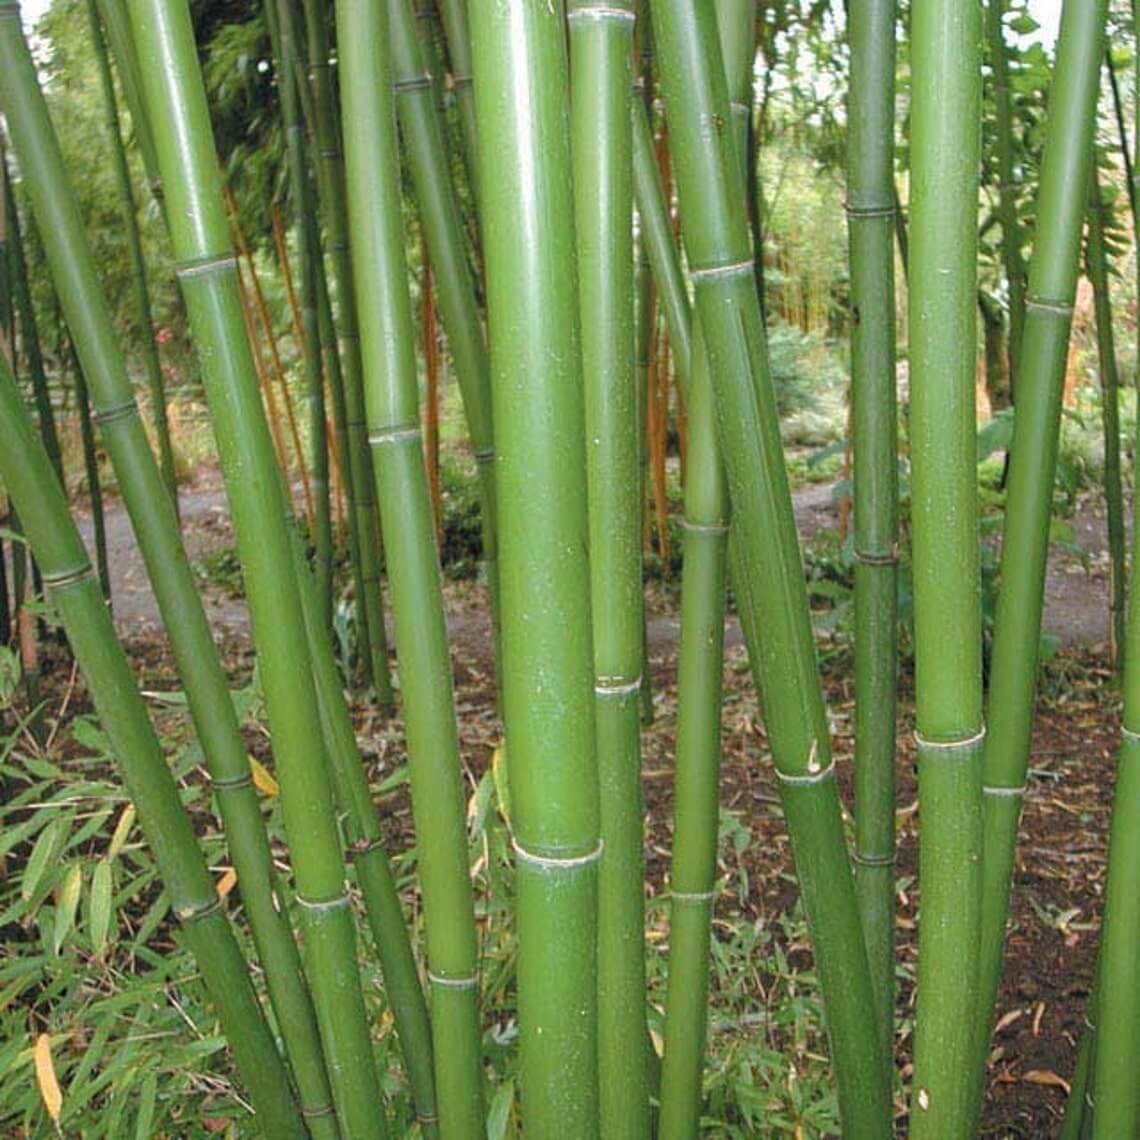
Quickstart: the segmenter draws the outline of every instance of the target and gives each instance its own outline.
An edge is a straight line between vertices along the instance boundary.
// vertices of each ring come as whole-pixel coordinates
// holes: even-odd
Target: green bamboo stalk
[[[1019,398],[1009,465],[1001,573],[987,701],[988,727],[984,761],[984,880],[978,1008],[974,1051],[976,1113],[980,1110],[994,1003],[1000,979],[1011,876],[1028,763],[1053,488],[1072,306],[1078,272],[1082,224],[1088,203],[1088,182],[1097,93],[1104,46],[1105,2],[1083,3],[1065,0],[1049,104],[1050,113],[1037,202],[1037,238],[1031,263],[1026,318],[1016,384]]]
[[[640,760],[639,694],[642,686],[641,526],[638,404],[633,355],[632,114],[632,34],[635,16],[632,0],[570,0],[570,60],[573,74],[571,127],[585,413],[597,755],[603,852],[598,871],[598,1032],[601,1134],[609,1138],[650,1136],[645,991],[643,831]]]
[[[437,548],[421,444],[414,338],[407,279],[387,7],[382,0],[339,0],[337,7],[340,77],[350,229],[356,254],[353,265],[357,295],[373,299],[372,318],[361,330],[366,403],[393,607],[427,940],[437,1097],[442,1135],[476,1137],[484,1135],[477,956],[456,719]]]
[[[1094,156],[1092,162],[1086,248],[1086,271],[1093,286],[1104,435],[1104,469],[1103,473],[1110,561],[1110,649],[1113,664],[1118,673],[1122,671],[1126,626],[1125,599],[1125,535],[1123,493],[1121,479],[1120,426],[1118,399],[1119,386],[1108,278],[1108,260],[1104,237],[1105,208]]]
[[[277,81],[282,107],[289,181],[289,192],[298,249],[298,274],[302,326],[301,351],[309,412],[310,482],[314,511],[312,540],[315,548],[316,587],[326,628],[331,629],[333,584],[332,563],[332,534],[329,489],[329,457],[316,292],[316,274],[309,231],[315,222],[305,151],[298,79],[299,48],[292,16],[292,0],[267,0],[267,5],[276,5],[278,31]]]
[[[354,868],[382,968],[386,993],[393,1013],[417,1117],[425,1140],[439,1135],[432,1058],[432,1040],[428,1013],[392,872],[384,847],[383,836],[349,711],[345,702],[331,643],[319,611],[315,581],[305,558],[304,549],[294,520],[291,529],[293,560],[299,581],[303,617],[313,664],[314,682],[338,808],[342,818],[348,858]]]
[[[439,0],[439,12],[443,24],[452,71],[452,78],[459,115],[464,158],[470,187],[477,204],[481,194],[479,182],[479,149],[477,143],[476,118],[472,68],[470,30],[468,25],[467,0]]]
[[[851,68],[848,120],[847,205],[851,275],[852,410],[854,439],[855,579],[856,645],[855,866],[856,884],[882,1039],[880,1053],[889,1065],[883,1077],[890,1087],[894,1039],[895,739],[897,663],[898,463],[895,352],[894,229],[895,0],[852,0],[848,15]]]
[[[986,15],[986,34],[994,97],[999,205],[997,211],[1002,231],[1001,253],[1009,294],[1009,376],[1014,377],[1020,357],[1025,321],[1026,266],[1021,252],[1022,231],[1018,215],[1018,184],[1015,174],[1012,107],[1010,90],[1008,50],[1005,40],[1003,22],[1007,7],[1007,0],[988,0]]]
[[[408,0],[387,0],[397,112],[432,268],[440,315],[454,364],[479,479],[483,571],[488,585],[497,650],[499,602],[494,471],[494,441],[488,357],[476,300],[475,284],[466,258],[458,205],[450,175],[443,127],[435,107],[433,89],[417,34],[415,15]]]
[[[715,887],[719,811],[720,711],[722,691],[726,553],[729,511],[723,466],[716,438],[711,382],[703,340],[698,329],[689,397],[689,462],[684,494],[684,549],[679,656],[673,847],[671,873],[670,957],[659,1129],[661,1140],[680,1140],[699,1134],[705,1036],[707,1031],[708,961]]]
[[[597,1005],[597,866],[601,854],[593,692],[584,413],[582,399],[563,3],[544,0],[510,0],[470,7],[492,357],[492,388],[497,454],[503,649],[503,713],[510,754],[510,778],[517,874],[519,946],[518,989],[522,1107],[528,1136],[598,1136]]]
[[[388,669],[388,647],[382,607],[380,581],[381,552],[372,458],[367,444],[356,292],[353,280],[347,218],[345,178],[336,105],[331,76],[326,7],[317,0],[304,0],[309,70],[315,120],[319,206],[332,268],[332,283],[337,299],[336,328],[339,335],[348,435],[348,450],[358,539],[359,569],[355,583],[358,620],[362,635],[367,631],[367,645],[362,637],[361,646],[380,706],[389,711],[395,704]]]
[[[130,0],[129,9],[142,70],[144,97],[150,118],[168,126],[156,139],[180,281],[199,351],[237,537],[276,758],[285,827],[290,843],[304,938],[304,957],[342,1135],[364,1138],[385,1136],[386,1129],[356,966],[356,941],[344,886],[345,873],[323,753],[323,744],[285,518],[286,501],[276,468],[241,313],[241,303],[206,102],[188,8],[182,0]]]
[[[911,433],[916,712],[920,809],[920,915],[914,1074],[910,1113],[911,1136],[952,1140],[970,1135],[974,1055],[972,1049],[980,931],[982,822],[981,756],[983,747],[980,584],[978,555],[975,424],[976,268],[979,141],[981,15],[979,7],[956,0],[930,0],[911,11],[912,79],[910,309]]]
[[[177,480],[173,447],[170,434],[162,369],[154,329],[146,272],[146,260],[143,252],[129,167],[120,129],[118,105],[96,0],[87,0],[88,21],[103,95],[112,159],[132,270],[132,280],[153,422],[163,482],[178,514]]]
[[[112,597],[107,548],[103,497],[99,471],[90,398],[85,377],[73,345],[70,340],[66,349],[74,381],[80,423],[82,447],[95,544],[97,574],[105,601],[110,605]],[[61,351],[60,360],[64,359]]]
[[[109,739],[140,822],[152,850],[186,942],[196,957],[264,1136],[304,1140],[307,1134],[290,1089],[287,1073],[261,1014],[244,962],[209,873],[124,654],[116,638],[109,613],[48,458],[36,440],[6,360],[0,354],[0,475],[24,519],[35,553]],[[0,5],[0,30],[20,21],[17,5]]]
[[[651,6],[680,190],[683,229],[713,381],[718,429],[732,501],[734,538],[740,565],[733,576],[746,629],[765,631],[763,639],[751,638],[749,649],[764,708],[828,1014],[844,1131],[849,1136],[884,1136],[890,1131],[890,1104],[882,1082],[872,992],[842,825],[796,535],[754,275],[736,145],[727,129],[708,130],[708,124],[728,124],[729,102],[712,9],[693,0],[656,1]]]
[[[311,1004],[299,980],[300,964],[289,923],[277,906],[272,859],[229,691],[190,567],[180,542],[176,520],[138,414],[126,368],[75,201],[30,57],[16,19],[0,20],[0,99],[19,155],[27,189],[43,235],[45,251],[82,368],[90,381],[96,420],[113,463],[168,633],[217,796],[244,902],[277,1017],[314,1135],[335,1136],[335,1126],[328,1116],[329,1095]]]

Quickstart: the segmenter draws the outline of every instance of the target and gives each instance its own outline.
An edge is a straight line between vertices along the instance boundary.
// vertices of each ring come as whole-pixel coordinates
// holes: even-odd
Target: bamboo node
[[[331,899],[319,900],[307,899],[298,892],[295,897],[298,904],[308,910],[316,912],[329,912],[347,907],[349,902],[347,894],[342,894]]]
[[[391,428],[368,431],[368,441],[371,446],[396,445],[415,440],[418,444],[420,437],[420,429],[417,423],[416,425],[404,425]]]
[[[884,553],[862,551],[857,548],[854,553],[856,561],[868,566],[897,566],[900,560],[899,548],[897,543],[892,545],[890,552]]]
[[[599,861],[603,853],[604,841],[600,839],[594,849],[584,855],[576,856],[548,856],[527,850],[512,836],[512,847],[520,860],[543,870],[561,870],[587,866]]]
[[[0,19],[14,19],[19,20],[20,16],[19,0],[0,0]]]
[[[749,104],[736,101],[730,102],[730,108],[732,112],[743,115],[751,116],[752,109]]]
[[[636,19],[636,15],[633,10],[608,6],[598,6],[594,7],[576,7],[566,15],[569,22],[588,19],[596,21],[615,21],[632,25]]]
[[[1072,317],[1074,309],[1071,303],[1034,297],[1026,301],[1026,311],[1032,310],[1051,315],[1058,315],[1068,318]]]
[[[433,84],[433,79],[430,73],[425,72],[419,75],[400,77],[396,78],[393,83],[393,89],[397,95],[431,88]]]
[[[709,280],[746,275],[754,272],[754,259],[750,257],[745,260],[732,263],[691,268],[690,275],[694,283]]]
[[[1016,787],[1008,787],[993,785],[983,785],[983,794],[987,796],[1015,798],[1023,798],[1027,789],[1026,784]]]
[[[103,427],[122,419],[127,419],[138,414],[138,406],[133,396],[124,402],[104,408],[97,408],[93,410],[92,419],[98,426]]]
[[[483,447],[473,450],[473,457],[476,463],[483,464],[493,462],[495,458],[495,451],[493,447]]]
[[[826,767],[820,770],[803,774],[785,773],[777,769],[777,777],[780,783],[792,786],[813,786],[833,777],[835,772],[835,762],[833,758]]]
[[[892,218],[898,210],[893,197],[889,202],[873,203],[865,205],[855,205],[848,199],[845,203],[845,211],[849,220]]]
[[[245,773],[234,776],[224,777],[217,777],[210,773],[209,779],[214,790],[219,792],[243,790],[252,785],[252,774],[248,769]]]
[[[222,909],[222,900],[220,896],[215,896],[213,900],[203,905],[195,905],[183,907],[175,907],[175,914],[180,923],[185,925],[202,920],[211,916]]]
[[[224,254],[192,259],[178,263],[175,267],[175,274],[181,280],[230,272],[236,272],[237,263],[232,251]]]
[[[300,1110],[301,1115],[305,1120],[310,1120],[332,1115],[334,1108],[330,1101],[314,1107],[308,1107],[302,1106]]]
[[[713,890],[702,892],[682,892],[671,889],[670,896],[673,901],[700,903],[712,901],[717,897],[717,891]]]
[[[726,524],[708,524],[693,522],[686,519],[682,518],[680,522],[681,528],[686,531],[697,534],[703,534],[715,536],[723,536],[728,534],[730,527]]]
[[[916,730],[914,734],[915,743],[919,750],[941,752],[972,751],[986,739],[986,729],[984,725],[977,732],[967,737],[946,741],[928,739]]]
[[[82,564],[74,567],[52,572],[42,571],[42,579],[45,585],[56,592],[75,586],[95,577],[94,570],[88,560]]]
[[[856,865],[871,868],[893,867],[897,862],[897,858],[894,852],[887,855],[864,855],[857,852],[852,855],[852,860]]]
[[[382,837],[376,837],[372,839],[363,838],[348,845],[348,855],[353,861],[366,856],[377,850],[383,849],[384,843]]]
[[[432,985],[436,985],[445,988],[463,990],[475,989],[478,984],[478,976],[474,974],[455,977],[437,974],[429,970],[427,976]]]
[[[473,77],[469,74],[457,75],[453,74],[451,78],[452,87],[467,86],[473,84]]]
[[[631,680],[615,677],[597,677],[594,687],[595,694],[602,696],[623,696],[636,693],[641,689],[643,681],[642,676],[638,675],[635,679]]]
[[[1121,731],[1122,739],[1131,743],[1136,743],[1140,744],[1140,732],[1132,730],[1125,726],[1122,726]]]

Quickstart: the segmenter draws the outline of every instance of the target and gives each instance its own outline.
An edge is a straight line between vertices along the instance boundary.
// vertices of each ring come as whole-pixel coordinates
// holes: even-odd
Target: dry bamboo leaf
[[[223,899],[227,897],[237,882],[237,874],[235,869],[231,867],[226,869],[219,879],[216,885],[216,890],[218,897]]]
[[[1056,1073],[1050,1070],[1031,1070],[1022,1075],[1021,1080],[1024,1083],[1060,1088],[1068,1095],[1071,1090],[1069,1082]]]
[[[62,1105],[62,1093],[56,1074],[52,1055],[50,1034],[42,1033],[37,1038],[33,1049],[34,1065],[38,1087],[47,1112],[54,1123],[58,1123]]]
[[[253,783],[258,790],[263,794],[270,797],[276,797],[279,793],[279,786],[272,774],[255,758],[251,756],[249,760]]]

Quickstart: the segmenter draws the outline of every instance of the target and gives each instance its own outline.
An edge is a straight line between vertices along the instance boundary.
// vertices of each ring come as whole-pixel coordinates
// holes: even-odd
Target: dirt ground
[[[1107,576],[1103,514],[1090,499],[1073,520],[1074,536],[1089,555],[1089,570],[1070,554],[1055,557],[1048,575],[1045,625],[1064,648],[1046,672],[1037,719],[1015,882],[1005,978],[998,1004],[999,1027],[994,1037],[983,1136],[1033,1138],[1057,1135],[1090,986],[1103,888],[1105,847],[1118,725],[1118,699],[1106,664]],[[759,919],[791,906],[790,858],[759,709],[734,618],[727,631],[724,718],[723,805],[745,815],[755,838],[747,853],[752,887],[746,910]],[[666,592],[652,591],[648,631],[657,720],[645,735],[644,767],[647,816],[647,892],[663,891],[670,839],[678,613]],[[475,775],[483,769],[498,736],[491,693],[490,629],[481,588],[459,583],[446,590],[465,760]],[[169,667],[158,616],[124,511],[112,500],[108,529],[116,624],[152,677]],[[903,677],[899,721],[899,952],[906,977],[913,978],[915,959],[916,790],[910,677]],[[193,559],[232,542],[224,496],[215,472],[205,472],[181,497],[187,547]],[[850,660],[840,654],[826,659],[825,678],[841,785],[849,803],[854,724]],[[248,657],[248,619],[242,601],[208,589],[207,612],[231,662]],[[823,484],[796,491],[795,508],[802,535],[836,524],[831,487]],[[900,1066],[908,1064],[913,991],[905,980],[898,996]]]

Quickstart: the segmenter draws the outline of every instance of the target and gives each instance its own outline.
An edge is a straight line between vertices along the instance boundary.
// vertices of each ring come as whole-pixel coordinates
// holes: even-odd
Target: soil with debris
[[[1074,536],[1087,553],[1087,563],[1067,552],[1052,557],[1047,586],[1045,627],[1063,647],[1043,676],[1015,879],[1006,967],[990,1061],[988,1094],[982,1134],[989,1137],[1037,1138],[1057,1135],[1091,985],[1105,872],[1105,849],[1119,720],[1119,697],[1107,664],[1108,576],[1103,512],[1090,496],[1072,519]],[[745,855],[752,890],[742,913],[737,899],[721,900],[734,914],[765,921],[789,909],[794,897],[789,850],[758,703],[735,618],[727,630],[721,803],[746,817],[754,838]],[[650,590],[650,656],[656,717],[644,737],[647,891],[657,895],[665,889],[672,811],[672,756],[676,703],[677,607],[667,591]],[[472,780],[485,769],[498,735],[493,693],[492,640],[483,589],[472,583],[448,584],[447,598],[465,762]],[[903,981],[898,997],[898,1063],[908,1076],[916,946],[917,807],[911,678],[903,675],[899,719],[899,903],[897,930]],[[170,667],[156,609],[125,513],[117,500],[110,500],[107,527],[116,622],[135,660],[158,686]],[[206,470],[183,493],[181,501],[186,546],[194,560],[233,542],[218,473]],[[850,804],[854,724],[851,659],[840,649],[824,656],[824,675],[841,786]],[[249,670],[248,619],[243,601],[209,586],[204,591],[208,613],[229,665],[240,673]],[[804,537],[837,523],[831,485],[812,485],[795,492],[796,517]],[[393,825],[411,830],[407,812],[397,806]],[[366,741],[373,733],[368,719],[358,724]],[[898,1101],[900,1132],[905,1133],[905,1106]],[[789,948],[808,963],[807,947]]]

